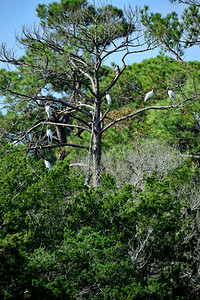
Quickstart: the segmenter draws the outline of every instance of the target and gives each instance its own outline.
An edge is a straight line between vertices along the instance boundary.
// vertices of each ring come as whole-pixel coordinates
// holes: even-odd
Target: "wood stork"
[[[168,94],[171,99],[175,100],[176,98],[175,94],[171,89],[167,88]]]
[[[49,105],[45,105],[45,110],[47,114],[48,118],[50,118],[52,114],[52,110],[50,106]]]
[[[44,162],[47,169],[48,167],[48,171],[52,170],[51,169],[51,165],[50,162],[45,159],[44,158]]]
[[[53,133],[52,133],[51,129],[48,128],[46,132],[47,138],[48,136],[48,141],[52,141],[53,137]]]
[[[197,122],[199,129],[200,127],[200,117],[198,113],[194,112],[193,113],[194,117]]]
[[[14,141],[13,140],[12,145],[16,146],[20,145],[24,145],[25,144],[21,141],[16,141],[18,140]]]
[[[154,92],[153,88],[152,91],[148,92],[145,96],[144,101],[146,101],[153,97],[154,93]]]
[[[112,102],[111,98],[110,93],[109,95],[107,91],[106,93],[106,97],[107,103],[109,106],[110,108],[111,104],[111,100]]]

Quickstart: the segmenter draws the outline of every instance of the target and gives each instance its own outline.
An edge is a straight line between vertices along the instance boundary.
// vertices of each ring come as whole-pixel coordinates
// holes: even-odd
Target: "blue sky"
[[[0,0],[0,44],[5,42],[9,49],[15,49],[17,54],[18,53],[22,54],[21,50],[16,50],[18,49],[15,42],[15,35],[18,31],[19,34],[23,25],[31,25],[38,21],[36,10],[37,4],[42,3],[47,4],[53,1],[47,0]],[[122,8],[130,3],[133,7],[137,5],[142,8],[145,5],[149,5],[150,11],[155,12],[160,12],[166,14],[173,10],[181,13],[186,6],[178,4],[172,4],[167,0],[161,0],[157,1],[149,0],[138,0],[134,1],[128,0],[114,0],[110,2],[117,7]],[[200,53],[199,48],[195,47],[186,52],[185,60],[200,60]],[[137,55],[127,63],[139,62],[146,58],[148,58],[156,55],[159,52],[148,52],[148,53]]]

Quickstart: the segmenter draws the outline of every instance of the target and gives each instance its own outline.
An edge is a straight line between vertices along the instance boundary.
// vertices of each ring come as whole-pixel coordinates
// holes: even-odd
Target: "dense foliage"
[[[109,299],[123,299],[127,297],[134,299],[186,299],[185,294],[192,299],[197,299],[198,291],[198,246],[199,226],[197,206],[198,202],[194,195],[194,191],[198,191],[198,185],[192,188],[184,186],[186,171],[188,181],[197,182],[200,174],[198,169],[192,168],[186,163],[160,181],[154,173],[145,179],[145,186],[142,190],[131,185],[125,185],[121,190],[117,190],[115,180],[108,174],[104,174],[101,188],[96,190],[85,186],[83,179],[77,174],[70,171],[66,160],[58,164],[49,172],[45,169],[41,160],[36,162],[34,158],[26,155],[23,151],[10,148],[10,152],[2,157],[0,164],[1,186],[0,196],[1,214],[0,242],[1,246],[1,271],[0,282],[2,299]],[[1,151],[5,150],[3,145]]]

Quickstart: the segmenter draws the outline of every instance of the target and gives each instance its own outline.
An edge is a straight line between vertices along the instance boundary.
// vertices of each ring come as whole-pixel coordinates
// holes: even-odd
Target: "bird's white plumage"
[[[175,94],[172,90],[168,89],[168,93],[169,97],[173,99],[174,101],[176,98]]]
[[[13,140],[12,145],[16,146],[20,145],[24,145],[25,144],[21,141],[16,141],[18,140],[14,141]]]
[[[51,129],[48,128],[46,132],[47,136],[50,141],[52,141],[53,137],[53,133],[52,133]]]
[[[145,96],[144,101],[146,101],[153,97],[154,93],[153,89],[152,91],[148,92]]]
[[[47,169],[48,167],[48,171],[52,170],[51,169],[51,165],[50,162],[45,159],[44,162]]]
[[[111,104],[111,100],[112,102],[111,97],[107,92],[106,97],[107,103],[110,107]]]
[[[52,113],[51,107],[48,105],[46,105],[45,108],[46,113],[47,113],[49,119],[51,117]]]
[[[197,122],[198,126],[199,128],[200,126],[200,117],[198,113],[194,112],[193,113],[194,117]]]

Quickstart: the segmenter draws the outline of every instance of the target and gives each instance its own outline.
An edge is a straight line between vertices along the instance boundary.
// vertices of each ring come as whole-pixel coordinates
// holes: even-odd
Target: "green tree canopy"
[[[200,21],[199,6],[198,1],[179,1],[177,2],[188,4],[188,7],[184,10],[180,19],[177,13],[173,12],[169,14],[165,17],[158,13],[148,13],[148,6],[146,6],[141,10],[141,14],[142,22],[145,27],[146,31],[146,36],[151,39],[154,44],[159,46],[164,52],[168,52],[174,55],[178,60],[182,60],[182,57],[184,53],[184,49],[196,45],[200,45],[200,38],[199,34],[200,30]],[[174,0],[170,2],[175,2]]]

